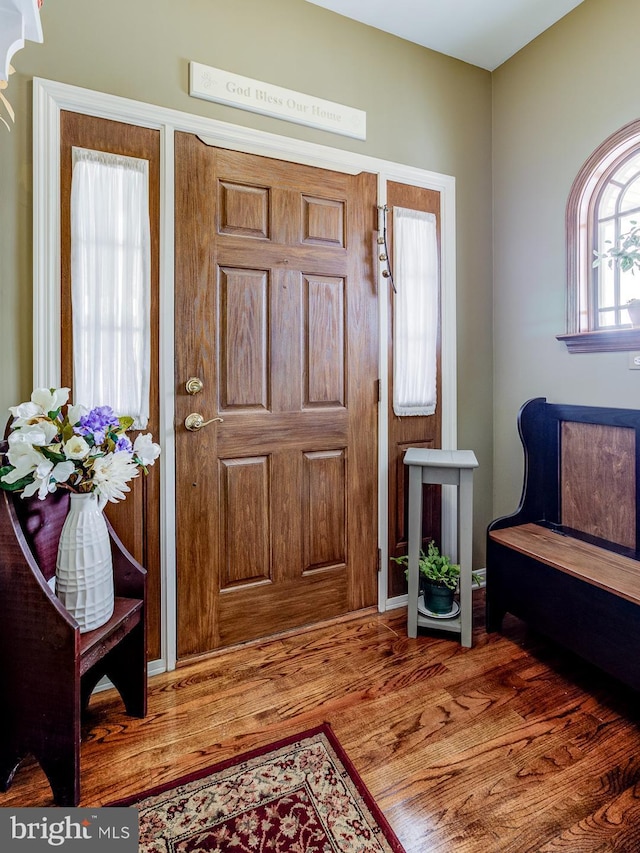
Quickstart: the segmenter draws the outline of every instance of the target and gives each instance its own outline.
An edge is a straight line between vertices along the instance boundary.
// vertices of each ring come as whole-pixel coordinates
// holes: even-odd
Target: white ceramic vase
[[[81,633],[96,629],[108,621],[114,610],[114,594],[113,573],[110,540],[105,519],[95,494],[71,494],[69,511],[60,535],[56,566],[56,594],[64,606],[79,624]]]

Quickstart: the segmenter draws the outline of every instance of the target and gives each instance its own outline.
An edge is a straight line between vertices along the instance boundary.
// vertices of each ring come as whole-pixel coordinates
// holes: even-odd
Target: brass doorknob
[[[202,391],[204,386],[203,381],[198,377],[190,377],[185,384],[186,392],[191,395],[194,395]]]
[[[199,413],[191,413],[185,418],[184,424],[187,430],[192,431],[198,431],[209,424],[216,422],[223,422],[223,418],[217,417],[205,421],[203,416]]]

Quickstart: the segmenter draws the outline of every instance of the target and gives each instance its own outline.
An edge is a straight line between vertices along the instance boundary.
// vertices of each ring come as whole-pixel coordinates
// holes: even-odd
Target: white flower
[[[31,402],[26,402],[13,407],[9,407],[9,410],[16,420],[20,421],[20,424],[13,423],[12,426],[21,425],[28,423],[30,419],[42,415],[41,407]]]
[[[38,388],[32,392],[30,402],[21,403],[17,406],[8,408],[15,420],[11,424],[12,429],[24,426],[43,416],[48,416],[49,412],[56,411],[67,402],[70,388],[55,389],[51,391],[46,388]]]
[[[21,497],[28,497],[38,492],[38,498],[43,501],[48,494],[55,491],[57,483],[61,482],[65,482],[74,471],[74,465],[70,462],[59,463],[54,466],[53,462],[41,457],[41,461],[33,473],[34,478],[33,482],[25,487]]]
[[[33,391],[31,395],[31,402],[39,406],[43,414],[56,411],[68,401],[70,388],[65,388],[55,389],[52,391],[46,388],[38,388]]]
[[[27,444],[37,446],[46,446],[50,444],[58,433],[58,429],[55,423],[48,420],[40,420],[33,423],[27,424],[15,430],[9,435],[8,442],[10,448],[19,444]]]
[[[54,479],[56,483],[66,482],[75,470],[75,467],[71,461],[57,463],[54,467],[52,473],[52,479]]]
[[[161,451],[160,445],[153,442],[151,434],[141,434],[136,437],[133,447],[133,453],[139,459],[141,464],[145,467],[152,465],[159,456]]]
[[[65,457],[68,459],[80,460],[84,459],[89,455],[90,447],[82,436],[72,436],[64,445],[63,449]]]
[[[8,484],[12,484],[33,473],[43,460],[42,454],[36,450],[30,443],[17,443],[10,446],[7,456],[10,465],[15,467],[5,475],[0,479]]]
[[[78,423],[81,417],[87,414],[89,410],[81,404],[71,405],[68,407],[67,414],[68,420],[70,425],[73,426]]]
[[[125,498],[125,492],[131,491],[126,482],[139,475],[139,469],[132,459],[131,453],[127,451],[117,451],[95,459],[92,466],[92,481],[94,485],[94,489],[100,500],[114,502]]]

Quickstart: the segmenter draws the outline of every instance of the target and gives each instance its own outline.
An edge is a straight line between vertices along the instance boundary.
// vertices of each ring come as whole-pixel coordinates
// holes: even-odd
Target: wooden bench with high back
[[[640,527],[638,514],[640,478],[640,410],[552,404],[540,397],[528,401],[519,412],[518,426],[525,457],[524,483],[520,505],[514,514],[496,519],[488,526],[487,545],[486,615],[488,631],[500,630],[507,611],[633,688],[640,690]]]
[[[57,546],[69,503],[68,493],[59,490],[40,501],[36,496],[26,499],[3,490],[0,494],[0,791],[6,791],[22,759],[30,754],[38,760],[50,783],[57,806],[77,806],[80,796],[81,713],[101,677],[107,676],[120,693],[129,715],[144,717],[147,711],[147,671],[145,625],[146,571],[130,556],[107,521],[111,540],[115,593],[115,612],[106,624],[84,634],[54,593],[49,582],[55,575]],[[6,443],[0,443],[0,454],[6,450]]]

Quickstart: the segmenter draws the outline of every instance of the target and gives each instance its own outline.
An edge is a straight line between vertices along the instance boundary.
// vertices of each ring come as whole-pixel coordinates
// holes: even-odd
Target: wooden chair
[[[147,690],[147,662],[145,627],[146,571],[130,556],[107,521],[111,538],[115,588],[115,609],[110,621],[96,630],[82,634],[76,621],[61,604],[48,582],[55,574],[57,545],[69,502],[68,493],[59,490],[42,501],[36,497],[27,499],[2,490],[0,496],[0,790],[6,792],[21,761],[30,754],[36,758],[48,778],[56,805],[77,806],[80,796],[81,713],[98,681],[106,675],[121,694],[127,713],[140,717],[146,716]]]

